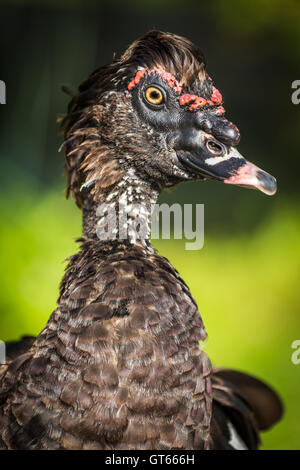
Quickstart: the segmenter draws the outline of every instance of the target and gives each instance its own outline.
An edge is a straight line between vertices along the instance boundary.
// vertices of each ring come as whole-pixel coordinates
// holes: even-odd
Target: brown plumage
[[[8,364],[0,367],[0,448],[23,449],[231,449],[236,447],[235,432],[249,449],[257,448],[259,441],[258,431],[269,427],[280,418],[282,410],[278,397],[270,388],[258,380],[238,372],[222,370],[213,371],[209,359],[198,344],[207,335],[197,307],[187,286],[169,262],[154,251],[148,238],[138,239],[134,233],[135,214],[130,206],[138,203],[147,225],[151,215],[151,206],[162,189],[184,180],[203,179],[208,170],[204,161],[200,172],[186,165],[185,154],[189,144],[181,144],[180,123],[201,118],[201,133],[211,131],[210,139],[218,137],[217,144],[231,152],[238,137],[236,128],[217,113],[211,98],[214,89],[211,79],[207,76],[203,57],[199,50],[187,40],[171,34],[152,31],[132,44],[118,61],[97,70],[80,86],[78,94],[71,101],[64,124],[68,188],[83,211],[83,234],[80,251],[69,259],[69,264],[61,284],[58,305],[43,330],[36,339],[25,338],[19,345],[10,344]],[[128,239],[122,239],[118,228],[111,240],[99,239],[99,204],[116,203],[125,196],[128,200]],[[141,94],[148,81],[154,82],[160,90],[166,86],[164,109],[142,103]],[[192,113],[178,105],[179,95],[193,94],[209,101],[200,113]],[[142,68],[149,70],[131,92],[128,84]],[[175,77],[180,91],[173,91],[175,78],[165,85],[162,73],[154,70],[163,70]],[[231,161],[230,174],[235,174],[236,168]]]

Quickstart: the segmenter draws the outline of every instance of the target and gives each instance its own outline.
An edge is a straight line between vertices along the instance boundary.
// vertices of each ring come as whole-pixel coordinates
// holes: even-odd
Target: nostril
[[[206,147],[209,152],[214,154],[215,155],[221,155],[224,153],[224,149],[222,145],[213,140],[210,139],[206,141]]]

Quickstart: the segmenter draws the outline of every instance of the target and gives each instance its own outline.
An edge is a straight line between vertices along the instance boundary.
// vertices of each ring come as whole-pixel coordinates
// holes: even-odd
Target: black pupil
[[[151,98],[155,100],[159,98],[160,95],[159,94],[157,91],[152,91],[151,94]]]

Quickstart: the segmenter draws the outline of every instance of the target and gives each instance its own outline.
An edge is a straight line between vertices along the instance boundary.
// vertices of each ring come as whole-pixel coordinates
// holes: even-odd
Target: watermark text
[[[4,81],[0,80],[0,104],[6,104],[6,85]]]

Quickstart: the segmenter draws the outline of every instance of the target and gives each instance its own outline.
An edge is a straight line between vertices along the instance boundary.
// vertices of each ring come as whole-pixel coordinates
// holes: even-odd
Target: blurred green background
[[[283,421],[272,430],[263,435],[263,449],[300,449],[300,367],[291,363],[292,342],[300,337],[299,295],[300,251],[299,143],[300,107],[291,103],[291,83],[300,77],[300,6],[297,0],[191,1],[162,0],[94,1],[67,0],[47,1],[0,0],[0,77],[7,85],[7,104],[0,106],[0,136],[1,177],[0,194],[1,219],[0,246],[0,338],[5,341],[26,334],[38,334],[54,308],[66,258],[77,250],[74,240],[81,233],[81,214],[72,201],[64,200],[63,155],[57,152],[61,140],[56,122],[58,115],[65,112],[68,99],[60,90],[62,84],[78,85],[97,66],[111,61],[114,53],[119,56],[131,41],[153,27],[187,36],[202,48],[207,59],[208,71],[223,94],[228,117],[239,126],[243,137],[239,150],[250,160],[277,177],[279,190],[272,199],[257,192],[210,182],[184,184],[161,196],[160,202],[205,203],[205,245],[201,251],[185,251],[184,240],[154,241],[155,247],[174,264],[190,287],[197,301],[209,335],[205,348],[215,364],[248,371],[269,382],[281,393],[286,409]]]

